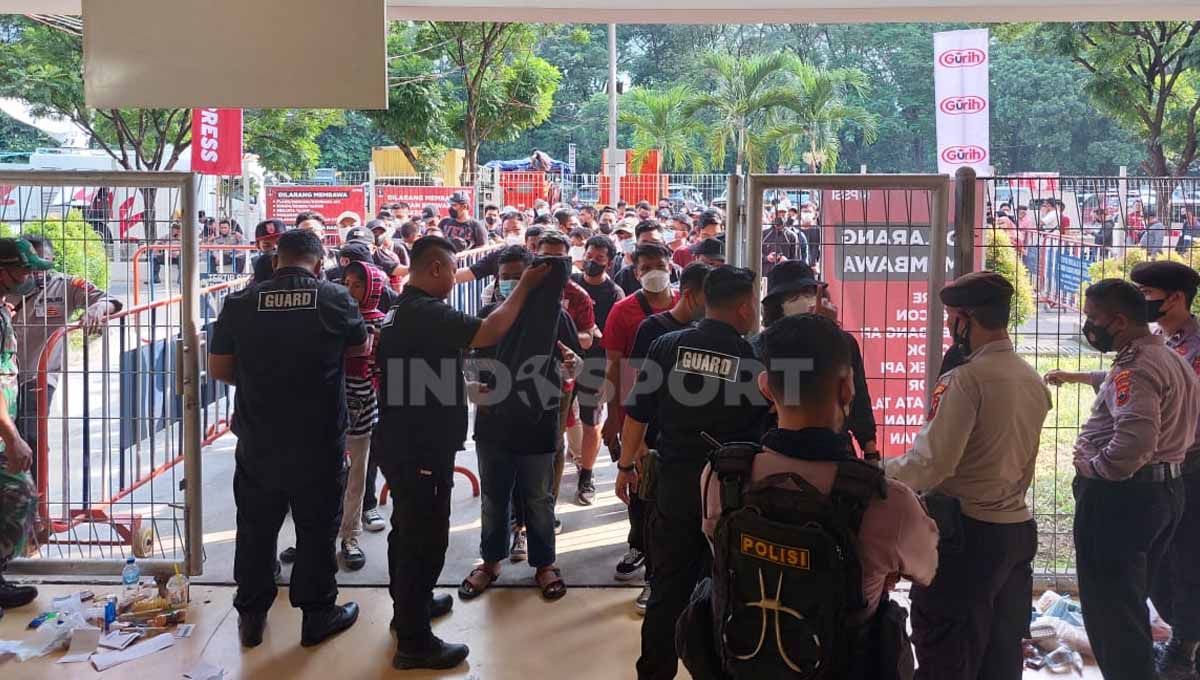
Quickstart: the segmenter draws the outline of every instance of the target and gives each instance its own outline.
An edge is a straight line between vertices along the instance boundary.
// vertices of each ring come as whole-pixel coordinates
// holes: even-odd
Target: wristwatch
[[[623,466],[618,463],[617,467],[619,471],[628,472],[637,470],[637,465],[638,464],[634,463],[628,466]]]

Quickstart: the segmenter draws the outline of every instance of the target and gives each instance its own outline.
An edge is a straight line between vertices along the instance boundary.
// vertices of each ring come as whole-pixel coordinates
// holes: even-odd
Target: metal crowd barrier
[[[258,247],[252,244],[232,245],[216,245],[202,244],[198,247],[201,253],[209,253],[208,257],[201,261],[201,281],[207,283],[236,280],[252,272],[253,254],[258,252]],[[166,291],[171,292],[174,279],[171,274],[179,268],[179,264],[172,263],[171,256],[178,258],[182,247],[177,243],[150,243],[138,247],[131,257],[133,277],[132,300],[134,305],[140,304],[141,290],[143,285],[141,277],[143,260],[150,266],[153,274],[153,266],[154,253],[159,252],[163,254],[163,268],[167,271],[162,282],[168,287]],[[227,270],[221,255],[226,252],[245,253],[241,258],[240,265]],[[150,290],[152,300],[156,291],[153,276],[145,284]],[[213,253],[217,254],[215,260],[211,260]]]
[[[456,309],[466,314],[477,315],[482,305],[482,295],[487,285],[487,281],[473,280],[468,282],[456,284],[451,294],[450,303]],[[494,244],[475,249],[464,251],[456,254],[456,265],[459,269],[468,267],[478,262],[491,253],[504,247],[504,244]]]

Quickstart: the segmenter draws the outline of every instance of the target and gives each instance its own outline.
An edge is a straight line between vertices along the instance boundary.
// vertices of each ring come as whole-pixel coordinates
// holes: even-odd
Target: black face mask
[[[951,331],[952,339],[954,344],[959,350],[963,357],[968,357],[971,353],[971,349],[969,337],[970,327],[969,317],[966,323],[961,323],[956,319]]]
[[[494,225],[497,221],[496,216],[489,215],[485,217],[485,221],[489,226]]]
[[[603,234],[611,234],[613,230],[613,225],[609,223],[602,223],[599,227],[599,231]]]
[[[772,224],[776,227],[782,227],[784,224],[784,219],[781,217],[775,217]]]
[[[606,268],[603,264],[593,260],[591,260],[586,263],[584,271],[587,276],[594,277],[598,276],[605,272]]]
[[[1156,300],[1147,300],[1148,315],[1148,320],[1152,322],[1156,322],[1165,316],[1165,312],[1161,309],[1166,301],[1165,299],[1158,299]]]
[[[1084,325],[1082,331],[1089,344],[1098,351],[1105,353],[1112,351],[1115,346],[1115,336],[1109,331],[1107,327],[1096,324],[1089,319]]]

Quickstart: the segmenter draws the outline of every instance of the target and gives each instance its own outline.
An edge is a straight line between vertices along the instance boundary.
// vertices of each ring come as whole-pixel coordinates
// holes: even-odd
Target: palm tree
[[[769,144],[780,144],[780,162],[786,164],[798,159],[807,164],[813,173],[835,171],[840,151],[840,133],[848,125],[859,128],[866,143],[874,143],[877,137],[878,117],[862,107],[847,102],[848,97],[863,95],[868,88],[866,75],[858,69],[838,69],[826,70],[804,63],[796,63],[792,69],[796,103],[776,118],[763,137]]]
[[[685,106],[695,96],[687,85],[678,85],[664,91],[658,91],[636,88],[629,92],[626,99],[634,104],[633,109],[623,109],[619,117],[620,122],[633,128],[633,143],[635,151],[632,161],[634,168],[640,168],[648,152],[655,149],[659,150],[664,170],[681,171],[689,169],[698,174],[705,170],[705,157],[697,145],[697,140],[705,130],[705,126],[692,116],[685,113]]]
[[[709,53],[704,56],[701,63],[704,71],[714,82],[710,91],[697,96],[684,112],[690,114],[703,110],[709,111],[717,118],[708,139],[715,165],[724,164],[727,145],[733,144],[738,172],[748,166],[753,169],[761,166],[765,156],[766,140],[756,130],[766,123],[770,112],[795,106],[797,94],[787,83],[798,62],[792,54],[779,52],[774,54],[739,57],[723,53]]]

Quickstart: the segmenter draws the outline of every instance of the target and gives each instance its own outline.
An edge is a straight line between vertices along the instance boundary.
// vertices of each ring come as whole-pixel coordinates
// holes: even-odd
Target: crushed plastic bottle
[[[134,557],[128,557],[125,566],[122,571],[122,580],[124,593],[127,598],[136,594],[140,587],[140,567],[137,565]]]

